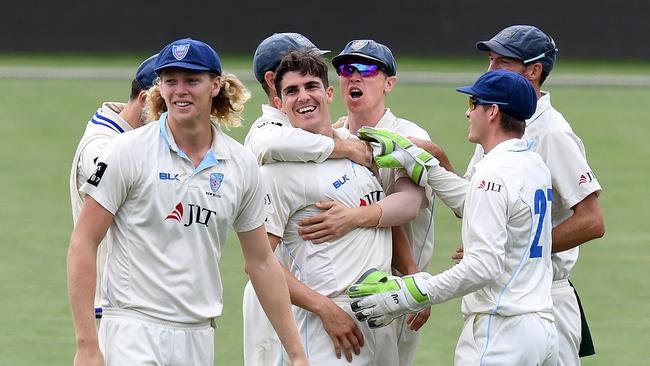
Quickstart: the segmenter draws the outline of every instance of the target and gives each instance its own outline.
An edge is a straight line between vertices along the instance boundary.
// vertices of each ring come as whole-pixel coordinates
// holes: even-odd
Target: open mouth
[[[360,89],[356,88],[352,88],[349,90],[349,94],[352,99],[355,100],[360,99],[363,94],[363,93]]]
[[[316,108],[315,106],[305,106],[297,109],[297,113],[301,114],[310,113],[308,112],[313,112]]]
[[[175,105],[179,107],[186,107],[192,104],[189,102],[174,102],[174,106]]]

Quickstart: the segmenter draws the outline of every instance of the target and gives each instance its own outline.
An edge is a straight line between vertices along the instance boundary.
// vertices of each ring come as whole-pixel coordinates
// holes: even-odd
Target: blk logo
[[[489,191],[500,192],[503,186],[500,184],[495,183],[483,180],[482,180],[476,189],[481,189],[485,191]]]
[[[194,224],[198,224],[203,225],[208,228],[210,219],[213,214],[216,214],[216,211],[201,207],[197,205],[193,204],[188,204],[188,208],[189,214],[187,215],[187,219],[183,224],[183,226],[188,227]],[[178,203],[175,208],[164,220],[174,220],[180,223],[182,223],[184,215],[184,209],[182,203]]]
[[[359,206],[367,206],[379,201],[381,198],[383,191],[373,191],[363,196],[365,197],[361,198],[360,199]]]
[[[592,182],[595,178],[595,177],[594,173],[591,171],[581,175],[579,179],[579,185]]]
[[[178,174],[168,173],[164,172],[159,172],[159,179],[163,181],[180,181],[178,177],[180,175]]]
[[[337,180],[332,183],[335,189],[337,189],[350,180],[346,175],[343,175],[342,178],[341,178]]]

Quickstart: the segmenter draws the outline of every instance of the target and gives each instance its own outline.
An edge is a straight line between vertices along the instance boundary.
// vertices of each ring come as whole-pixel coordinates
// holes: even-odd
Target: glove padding
[[[354,298],[364,297],[351,303],[351,308],[359,321],[367,321],[370,328],[378,328],[388,325],[395,319],[409,313],[416,313],[429,306],[428,296],[422,291],[424,282],[432,276],[428,273],[422,272],[402,277],[393,276],[375,269],[370,269],[356,283],[348,288],[346,292],[349,297]]]
[[[380,128],[362,127],[358,130],[357,135],[360,139],[378,143],[380,148],[377,154],[375,153],[374,159],[378,167],[383,168],[404,168],[407,172],[414,183],[424,187],[427,182],[426,172],[428,167],[438,165],[439,161],[430,154],[421,148],[415,145],[408,139],[392,131]]]

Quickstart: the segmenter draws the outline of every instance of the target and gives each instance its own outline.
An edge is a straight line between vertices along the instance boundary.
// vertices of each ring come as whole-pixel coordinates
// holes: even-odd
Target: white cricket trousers
[[[580,365],[579,350],[582,337],[581,320],[580,312],[576,296],[574,290],[567,279],[559,280],[553,282],[551,292],[553,303],[553,313],[559,341],[559,349],[558,366],[575,366]]]
[[[214,330],[210,322],[195,324],[174,323],[157,319],[133,310],[105,308],[99,331],[99,342],[106,366],[136,366],[140,365],[155,366],[214,366]]]
[[[463,366],[555,366],[557,362],[558,352],[558,343],[556,330],[552,320],[542,318],[538,313],[529,313],[516,316],[505,317],[496,315],[480,314],[473,314],[467,317],[456,347],[455,358],[455,366]]]

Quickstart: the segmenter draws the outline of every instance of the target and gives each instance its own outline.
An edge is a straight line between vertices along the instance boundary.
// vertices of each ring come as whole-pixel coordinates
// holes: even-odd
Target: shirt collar
[[[267,104],[263,104],[262,107],[262,115],[266,118],[271,119],[276,122],[280,123],[287,126],[291,126],[290,122],[286,114],[278,109]]]
[[[532,123],[543,113],[549,108],[551,107],[550,94],[551,93],[542,91],[542,95],[537,101],[537,103],[535,112],[532,117],[526,120],[526,126],[530,125]]]
[[[211,122],[212,135],[213,137],[211,148],[206,154],[203,160],[197,169],[199,169],[205,164],[203,163],[214,165],[220,160],[230,159],[230,152],[225,145],[225,140],[226,136],[214,122]],[[161,116],[158,122],[161,136],[164,142],[169,148],[180,156],[189,160],[189,158],[177,145],[172,134],[167,121],[167,112],[164,112]]]
[[[524,151],[529,150],[529,141],[527,140],[517,138],[513,138],[504,141],[496,145],[486,156],[493,156],[503,152],[509,151],[514,152],[520,152]]]

